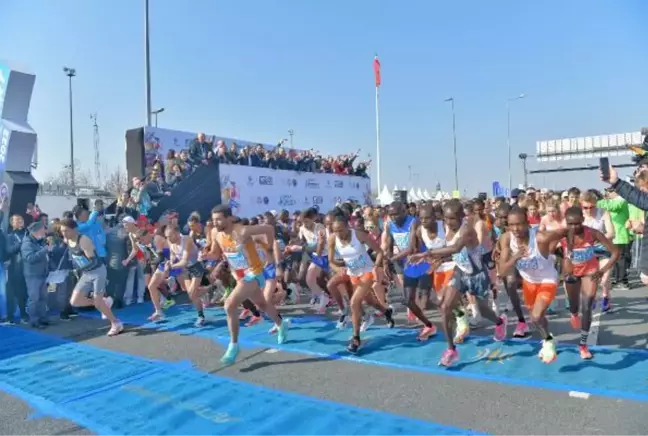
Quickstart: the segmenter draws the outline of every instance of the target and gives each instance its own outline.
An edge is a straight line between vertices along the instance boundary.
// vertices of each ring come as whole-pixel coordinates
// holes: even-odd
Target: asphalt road
[[[53,324],[45,333],[106,350],[170,362],[190,360],[196,368],[207,373],[323,400],[375,410],[489,434],[644,434],[648,425],[648,417],[645,412],[648,393],[648,371],[645,363],[614,371],[601,372],[601,377],[635,377],[637,383],[646,384],[646,397],[635,399],[612,395],[600,395],[557,389],[546,389],[526,382],[521,384],[463,376],[463,369],[452,373],[422,371],[395,366],[331,358],[299,352],[286,352],[271,346],[243,347],[238,363],[230,367],[225,367],[218,361],[224,350],[222,343],[209,338],[170,331],[159,331],[131,325],[125,333],[115,338],[106,338],[107,324],[101,320],[79,317],[70,322]],[[597,317],[592,333],[599,345],[635,349],[638,356],[646,351],[648,335],[648,288],[638,288],[615,294],[613,312]],[[89,434],[93,432],[72,420],[51,418],[38,414],[32,405],[15,395],[0,392],[0,434]],[[564,312],[551,317],[552,331],[561,344],[578,343],[578,332],[572,331]],[[526,377],[524,365],[510,370],[510,377]],[[304,307],[290,307],[291,316],[297,319],[304,313]],[[490,336],[491,329],[484,328],[473,331],[477,335]],[[398,325],[406,326],[402,310],[398,317]],[[255,435],[253,421],[248,432]],[[411,352],[404,346],[402,353]],[[432,319],[438,319],[431,310]]]

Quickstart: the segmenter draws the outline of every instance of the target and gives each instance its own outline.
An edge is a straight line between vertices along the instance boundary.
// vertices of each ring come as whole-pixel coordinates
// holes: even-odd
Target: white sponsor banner
[[[634,154],[628,147],[629,145],[638,146],[642,145],[643,137],[640,132],[632,132],[634,133],[615,134],[544,141],[537,141],[536,148],[538,162],[558,161],[574,159],[585,159],[598,157],[615,156],[620,156]]]
[[[371,204],[371,182],[370,178],[319,173],[301,173],[290,171],[234,165],[226,165],[220,164],[221,192],[222,202],[231,206],[235,215],[248,218],[272,210],[278,211],[284,209],[291,212],[317,206],[320,212],[326,213],[342,201],[354,200],[364,204]]]

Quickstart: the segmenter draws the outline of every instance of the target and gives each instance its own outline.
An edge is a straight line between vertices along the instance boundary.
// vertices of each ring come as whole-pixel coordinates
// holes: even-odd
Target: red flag
[[[374,70],[375,80],[375,84],[376,88],[380,87],[381,83],[381,65],[377,55],[374,58],[373,66]]]

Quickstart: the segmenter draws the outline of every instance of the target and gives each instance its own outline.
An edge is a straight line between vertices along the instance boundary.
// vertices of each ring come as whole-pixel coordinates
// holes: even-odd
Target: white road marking
[[[570,391],[569,394],[570,397],[575,398],[582,399],[586,400],[589,399],[590,395],[589,393],[576,391]]]
[[[597,300],[597,308],[596,313],[592,313],[592,320],[589,332],[587,343],[588,346],[596,346],[598,342],[598,338],[600,327],[600,319],[602,315],[602,297]]]

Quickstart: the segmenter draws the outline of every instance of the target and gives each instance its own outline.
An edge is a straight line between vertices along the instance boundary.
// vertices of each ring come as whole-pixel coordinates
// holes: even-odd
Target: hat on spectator
[[[135,219],[131,216],[129,215],[125,215],[127,216],[123,217],[121,222],[124,224],[134,224],[136,223]]]
[[[37,232],[38,231],[44,228],[44,224],[40,221],[36,221],[34,222],[28,226],[27,230],[31,233]]]

